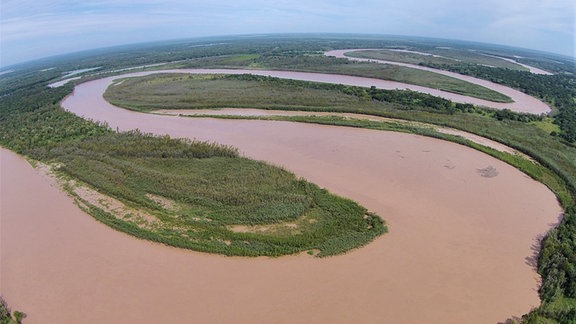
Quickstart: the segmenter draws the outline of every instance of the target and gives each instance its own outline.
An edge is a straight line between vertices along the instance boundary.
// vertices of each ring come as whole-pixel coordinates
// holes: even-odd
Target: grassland
[[[362,111],[377,112],[383,109],[412,109],[451,113],[457,110],[490,114],[495,112],[481,109],[469,104],[454,103],[445,99],[412,91],[370,89],[334,84],[307,82],[245,74],[241,75],[199,75],[163,74],[138,78],[118,79],[114,86],[108,88],[103,96],[110,102],[129,109],[145,112],[158,109],[179,109],[228,108],[226,107],[319,111],[336,111],[353,112]],[[510,112],[514,116],[521,116],[527,120],[542,119],[537,116],[526,114],[518,114]]]
[[[132,132],[128,133],[113,133],[70,143],[66,147],[38,148],[31,151],[31,156],[56,166],[57,172],[62,178],[68,191],[77,198],[81,207],[100,221],[114,228],[145,239],[194,250],[229,255],[254,256],[277,256],[311,250],[320,257],[341,253],[365,244],[386,231],[380,218],[352,201],[334,195],[282,169],[237,156],[236,149],[203,142],[190,142]]]
[[[137,78],[120,79],[112,86],[107,89],[104,96],[107,100],[122,107],[144,112],[161,109],[192,109],[233,107],[238,108],[248,108],[302,110],[322,110],[328,107],[335,110],[344,110],[358,105],[378,107],[377,103],[371,104],[369,100],[364,100],[355,95],[330,90],[330,86],[322,87],[301,86],[307,84],[272,78],[252,76],[216,75],[160,74]]]

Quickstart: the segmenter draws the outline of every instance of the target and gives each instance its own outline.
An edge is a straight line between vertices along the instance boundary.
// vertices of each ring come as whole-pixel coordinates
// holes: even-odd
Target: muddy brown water
[[[246,156],[282,166],[333,192],[353,199],[382,216],[388,223],[390,231],[365,247],[337,257],[315,259],[305,254],[275,258],[226,257],[173,248],[137,239],[106,227],[80,211],[68,197],[19,157],[6,150],[0,150],[1,184],[1,293],[13,307],[29,314],[26,323],[134,323],[321,322],[348,323],[356,322],[417,323],[493,323],[524,314],[539,304],[537,290],[539,279],[531,262],[538,240],[558,219],[561,210],[553,194],[545,187],[509,165],[464,146],[416,135],[348,128],[281,122],[184,118],[136,113],[113,107],[100,97],[111,79],[102,79],[82,84],[62,103],[65,108],[84,117],[106,122],[122,130],[137,128],[149,132],[214,141],[237,146]]]

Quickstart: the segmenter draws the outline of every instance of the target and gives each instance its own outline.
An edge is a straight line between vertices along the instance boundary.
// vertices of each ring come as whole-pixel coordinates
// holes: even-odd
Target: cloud
[[[0,4],[1,19],[0,24],[2,51],[2,63],[25,59],[32,49],[36,51],[49,40],[52,44],[42,52],[48,56],[75,49],[71,41],[79,45],[77,50],[144,41],[201,36],[253,33],[298,32],[336,32],[402,34],[464,39],[500,43],[539,49],[546,49],[567,54],[573,53],[575,5],[572,0],[487,0],[481,1],[439,0],[381,0],[338,1],[318,0],[299,1],[293,0],[184,1],[172,0],[105,0],[83,1],[61,0],[44,1],[32,0],[3,0]]]

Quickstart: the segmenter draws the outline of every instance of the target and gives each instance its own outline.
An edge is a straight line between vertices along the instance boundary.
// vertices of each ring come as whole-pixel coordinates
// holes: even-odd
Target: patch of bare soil
[[[497,169],[492,166],[490,166],[480,169],[477,170],[479,174],[483,177],[488,178],[492,178],[498,176],[499,173]]]

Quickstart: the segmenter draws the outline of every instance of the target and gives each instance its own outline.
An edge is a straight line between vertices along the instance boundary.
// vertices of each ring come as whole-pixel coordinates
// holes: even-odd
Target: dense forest
[[[453,42],[413,38],[385,37],[320,36],[313,38],[288,35],[275,38],[245,39],[215,38],[119,47],[51,58],[11,67],[15,71],[2,74],[0,78],[0,145],[37,159],[52,159],[56,154],[67,159],[75,152],[85,152],[90,143],[101,143],[117,136],[107,126],[84,120],[61,109],[58,103],[73,90],[73,83],[57,88],[46,87],[49,83],[60,80],[66,72],[89,68],[98,69],[81,74],[86,79],[121,73],[117,69],[170,62],[166,67],[185,67],[189,66],[279,68],[298,70],[307,70],[312,66],[349,64],[344,60],[323,57],[322,51],[343,48],[364,48],[409,46],[426,49],[444,46],[479,48],[480,44]],[[576,198],[575,163],[570,154],[574,148],[572,143],[576,140],[576,81],[573,61],[553,56],[537,59],[534,53],[520,53],[525,63],[544,68],[556,73],[552,76],[536,75],[526,72],[466,64],[457,67],[433,66],[486,79],[516,88],[550,103],[554,108],[554,121],[560,128],[560,136],[534,139],[535,147],[527,146],[531,139],[521,142],[523,133],[512,134],[506,139],[496,138],[501,134],[484,126],[496,122],[509,126],[510,133],[515,129],[528,129],[528,122],[538,120],[537,116],[517,114],[507,111],[492,112],[490,121],[473,116],[478,123],[465,126],[480,135],[486,136],[522,150],[563,179],[570,191],[571,199],[564,200],[565,214],[560,224],[548,234],[543,241],[538,260],[538,272],[543,276],[540,291],[542,305],[523,318],[527,323],[574,323],[576,316],[576,208],[573,202]],[[376,101],[390,102],[413,114],[403,115],[390,111],[390,116],[424,120],[441,125],[456,126],[461,114],[478,115],[481,111],[478,107],[452,103],[442,99],[410,92],[397,92],[366,88],[342,87],[341,91]],[[495,47],[489,50],[512,53],[512,49]],[[370,225],[383,232],[382,223]]]

